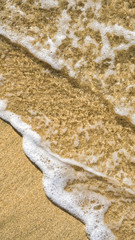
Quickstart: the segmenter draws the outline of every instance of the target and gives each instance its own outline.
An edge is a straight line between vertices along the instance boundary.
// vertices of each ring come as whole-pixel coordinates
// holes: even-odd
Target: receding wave
[[[49,198],[59,206],[78,218],[84,223],[88,237],[92,240],[121,239],[121,229],[127,229],[127,222],[134,222],[135,196],[135,179],[134,175],[135,163],[135,88],[134,80],[135,76],[135,24],[133,16],[133,4],[126,4],[121,1],[110,1],[108,6],[105,1],[70,1],[33,1],[33,5],[29,0],[20,2],[4,1],[0,22],[1,65],[0,80],[0,118],[10,123],[23,137],[23,149],[27,156],[42,170],[44,175],[43,182],[45,191]],[[126,239],[133,236],[135,227],[128,229]],[[23,49],[27,49],[32,55],[27,54]],[[49,65],[42,65],[43,61]],[[117,8],[117,4],[122,7]]]

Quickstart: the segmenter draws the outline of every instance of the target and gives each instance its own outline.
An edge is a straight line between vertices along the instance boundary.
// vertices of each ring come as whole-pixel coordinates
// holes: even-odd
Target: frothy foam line
[[[32,130],[31,126],[22,121],[20,116],[17,115],[9,111],[5,111],[5,110],[7,106],[7,101],[5,100],[0,100],[0,118],[1,118],[7,122],[9,122],[23,137],[24,135],[24,134],[28,136],[34,140],[36,144],[41,144],[41,138],[36,132]],[[119,182],[117,180],[107,176],[106,175],[94,170],[94,169],[91,168],[86,166],[83,164],[79,163],[73,159],[71,159],[61,158],[59,155],[55,154],[48,148],[47,150],[49,155],[51,156],[51,158],[57,159],[61,162],[67,164],[71,166],[75,166],[81,168],[91,174],[95,176],[103,178],[109,181],[110,182],[117,184],[119,184]]]
[[[69,58],[67,61],[64,56],[57,56],[57,51],[63,42],[68,36],[72,41],[72,46],[79,49],[83,47],[78,42],[79,38],[75,36],[76,27],[77,27],[76,23],[73,25],[70,24],[71,20],[71,16],[67,12],[67,10],[63,10],[58,22],[57,26],[58,30],[52,39],[49,37],[49,33],[47,33],[48,40],[46,41],[44,46],[37,41],[35,45],[33,43],[35,39],[31,36],[27,36],[27,32],[24,33],[12,31],[8,25],[3,25],[1,22],[0,30],[0,34],[1,34],[12,41],[14,43],[20,44],[24,47],[36,57],[41,60],[49,64],[52,68],[60,70],[66,66],[69,76],[76,78],[78,76],[77,73],[71,65],[71,58],[69,64]],[[115,52],[120,51],[127,50],[135,44],[135,31],[131,31],[117,24],[111,25],[113,24],[107,24],[101,23],[94,19],[87,24],[86,28],[90,28],[96,32],[99,31],[101,35],[102,42],[102,46],[100,54],[94,61],[100,64],[104,60],[109,58],[110,60],[109,66],[106,71],[110,70],[111,75],[115,74],[113,70],[115,66],[114,67],[115,59]],[[122,35],[127,42],[126,44],[124,43],[119,44],[117,47],[111,47],[111,42],[110,44],[107,34],[109,33],[121,37]],[[91,1],[85,4],[86,9],[91,6],[91,7],[96,5]],[[50,45],[50,50],[46,49],[47,45]],[[101,1],[99,1],[98,4],[101,5]],[[82,20],[77,19],[80,21]],[[107,78],[107,71],[106,76]],[[84,10],[85,13],[85,7]],[[66,32],[69,31],[69,33]]]
[[[103,240],[107,239],[114,240],[115,238],[111,231],[107,227],[104,223],[104,215],[111,203],[103,196],[92,191],[84,189],[78,184],[78,190],[74,188],[72,192],[67,192],[65,189],[69,180],[72,181],[75,179],[74,170],[71,165],[67,164],[68,162],[57,156],[51,153],[51,151],[42,147],[41,138],[37,133],[32,130],[31,126],[23,122],[20,117],[10,111],[6,111],[6,101],[0,101],[0,118],[8,122],[22,135],[23,139],[23,149],[28,158],[33,162],[42,170],[44,175],[43,179],[43,183],[45,191],[47,195],[53,202],[79,219],[87,226],[85,227],[88,237],[92,240]],[[83,203],[88,200],[91,206],[82,207]],[[101,203],[101,209],[97,210],[95,207]],[[75,160],[72,164],[76,164]],[[95,174],[95,170],[91,172]],[[95,203],[92,206],[92,201]]]
[[[27,36],[24,35],[20,33],[18,36],[17,33],[12,31],[11,30],[8,26],[2,26],[2,23],[0,23],[0,35],[2,35],[7,38],[13,43],[19,44],[25,48],[36,57],[41,60],[47,63],[53,68],[57,70],[61,70],[63,61],[55,58],[54,54],[50,51],[44,48],[38,43],[37,42],[34,46],[32,43],[32,42],[34,39],[33,37]],[[36,49],[36,48],[40,48],[41,49]]]
[[[58,7],[58,1],[56,0],[48,0],[50,1],[46,0],[39,0],[40,4],[41,4],[41,8],[46,9],[48,9]]]

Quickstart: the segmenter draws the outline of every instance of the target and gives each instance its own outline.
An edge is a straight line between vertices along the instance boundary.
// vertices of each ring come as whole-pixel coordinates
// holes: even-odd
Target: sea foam
[[[6,8],[10,10],[10,19],[5,22],[5,18],[1,19],[0,34],[12,42],[25,48],[38,59],[49,64],[53,69],[65,71],[68,75],[76,80],[91,83],[102,96],[112,106],[114,111],[117,116],[124,118],[135,126],[135,99],[133,94],[135,85],[131,82],[134,77],[130,76],[128,81],[121,76],[122,72],[119,65],[121,63],[115,64],[117,55],[121,52],[129,51],[135,44],[135,31],[127,28],[119,23],[114,23],[101,21],[100,16],[102,12],[102,1],[86,0],[82,7],[79,1],[67,0],[67,9],[61,9],[60,15],[53,16],[53,22],[49,20],[49,24],[43,22],[41,26],[35,26],[31,21],[30,32],[27,27],[19,25],[19,21],[17,22],[18,28],[14,27],[16,24],[11,24],[15,15],[20,19],[24,18],[27,22],[29,15],[21,10],[24,10],[16,5],[6,1]],[[53,202],[73,215],[78,218],[85,224],[88,237],[92,240],[116,239],[113,234],[104,223],[104,216],[111,204],[107,197],[95,191],[100,192],[100,188],[92,191],[87,185],[82,186],[77,179],[98,178],[108,182],[108,191],[114,192],[115,195],[121,195],[121,191],[125,191],[126,198],[130,195],[135,196],[135,192],[129,188],[121,186],[119,182],[112,178],[83,164],[79,163],[73,159],[65,159],[54,153],[43,142],[39,134],[32,130],[31,126],[22,121],[20,116],[6,110],[7,100],[0,100],[0,118],[11,124],[23,137],[23,148],[25,153],[31,161],[35,163],[43,172],[43,183],[46,194]],[[121,156],[124,152],[124,158],[130,160],[134,163],[134,157],[131,157],[127,150],[117,149],[106,163],[106,168],[110,170],[113,162],[113,167],[120,167],[120,164],[123,160]],[[44,0],[34,1],[35,7],[39,4],[42,10],[48,12],[53,8],[59,10],[59,6],[61,1],[53,0],[48,1]],[[132,186],[132,182],[129,176],[124,175],[124,170],[118,171],[118,177],[124,176],[123,181],[124,185]],[[113,41],[110,40],[109,35],[124,39],[118,44],[113,47]],[[93,152],[89,158],[92,164],[96,163],[100,157],[104,156],[104,153],[96,157]],[[80,143],[76,133],[74,140],[74,146],[78,147]],[[102,64],[107,62],[108,65],[102,78]],[[88,142],[90,138],[86,128],[83,131]],[[134,64],[131,62],[129,73],[134,73]],[[52,26],[56,24],[56,32],[52,34]],[[91,12],[95,15],[92,19],[87,16]],[[96,129],[98,125],[91,125],[90,129]],[[96,67],[90,76],[91,70],[95,63]],[[65,44],[64,50],[59,50],[63,43]],[[67,189],[69,184],[73,185],[69,192]],[[72,10],[75,11],[76,17],[72,16]],[[108,89],[115,89],[117,89],[108,93]],[[21,6],[26,3],[28,2],[24,0]],[[97,79],[97,86],[93,81]],[[0,85],[2,82],[2,77],[0,77]],[[96,34],[100,35],[99,41]],[[45,25],[48,27],[42,29]],[[69,41],[64,43],[65,39]],[[93,62],[92,68],[90,62]],[[103,123],[100,127],[103,129]],[[34,115],[33,111],[29,112]]]
[[[102,12],[103,5],[101,0],[98,1],[88,0],[83,4],[85,6],[80,6],[79,1],[74,1],[68,0],[65,9],[60,8],[61,1],[51,0],[53,1],[34,1],[35,6],[40,5],[42,9],[52,12],[51,9],[62,9],[59,15],[54,16],[54,20],[55,24],[50,22],[45,29],[31,23],[30,32],[28,27],[23,28],[18,24],[18,28],[14,28],[10,26],[11,20],[15,14],[20,18],[24,17],[27,22],[29,18],[18,6],[7,1],[6,4],[6,8],[10,10],[11,19],[4,22],[1,18],[0,25],[0,34],[9,39],[13,42],[22,46],[40,60],[49,64],[53,69],[65,71],[71,77],[78,80],[80,82],[86,83],[93,82],[92,79],[95,78],[100,84],[100,89],[98,89],[107,100],[112,99],[111,103],[115,109],[118,109],[117,105],[121,105],[121,91],[123,91],[122,85],[117,78],[119,71],[118,63],[116,67],[116,58],[119,52],[127,52],[135,46],[135,31],[127,28],[118,23],[112,24],[111,22],[105,23],[99,19]],[[131,111],[127,111],[127,116],[130,122],[134,125],[134,111],[135,101],[133,93],[132,96],[132,101],[128,102],[131,95],[127,90],[123,93],[126,97],[124,109],[127,109],[127,101]],[[116,88],[119,85],[120,92],[117,91],[118,99],[114,96],[112,92],[108,91],[110,85],[108,82],[108,78],[114,78],[116,83]],[[110,41],[109,35],[110,36],[120,39],[120,38],[124,39],[120,43],[113,46],[113,41]],[[88,77],[88,72],[85,70],[91,71],[91,60],[95,66],[95,75],[93,72],[91,77]],[[72,13],[72,9],[74,12],[76,8],[80,13],[75,19]],[[102,66],[105,62],[106,66],[107,66],[103,77],[102,76]],[[89,19],[87,15],[88,10],[94,14],[94,17]],[[56,29],[52,36],[51,32],[53,25],[55,25]],[[100,35],[101,40],[97,41],[95,38],[96,34]],[[125,82],[125,89],[130,84],[127,79]],[[60,49],[64,43],[65,45],[64,51]],[[75,58],[74,54],[74,50],[79,57]],[[84,37],[85,31],[90,32]],[[129,75],[130,83],[134,84]],[[23,7],[26,1],[22,2]],[[96,63],[99,66],[97,70]],[[132,63],[129,67],[133,67]],[[90,52],[88,55],[88,48]],[[117,113],[121,111],[117,111]]]
[[[42,140],[40,136],[36,132],[32,130],[31,126],[22,121],[21,117],[5,109],[7,104],[6,100],[0,100],[0,118],[12,125],[14,129],[22,135],[23,139],[23,149],[28,158],[34,163],[42,170],[43,174],[43,184],[46,194],[50,199],[52,201],[60,207],[76,217],[82,221],[85,225],[86,232],[88,236],[91,240],[103,240],[107,239],[111,240],[116,239],[112,233],[104,223],[104,215],[110,205],[110,203],[107,198],[99,194],[84,188],[83,190],[78,183],[78,187],[71,192],[66,191],[65,189],[69,181],[73,182],[76,178],[75,171],[73,166],[77,166],[81,168],[85,169],[91,174],[96,175],[100,177],[105,177],[104,175],[93,170],[78,163],[74,160],[70,159],[65,159],[51,152],[52,151],[48,148],[43,147]],[[83,206],[86,200],[89,202],[88,206]],[[97,209],[100,204],[101,208]]]

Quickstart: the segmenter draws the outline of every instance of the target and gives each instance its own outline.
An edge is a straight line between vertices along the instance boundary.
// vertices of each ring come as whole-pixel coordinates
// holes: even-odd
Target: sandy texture
[[[0,8],[2,15],[1,21],[4,31],[0,37],[0,99],[8,99],[7,109],[21,116],[23,121],[31,125],[32,127],[50,147],[52,151],[63,157],[71,158],[118,181],[118,186],[108,183],[107,179],[93,178],[85,180],[85,177],[72,184],[66,186],[66,191],[71,191],[80,183],[81,189],[85,186],[88,190],[97,191],[112,203],[105,215],[105,222],[114,234],[117,240],[135,240],[135,127],[134,123],[135,95],[134,81],[135,77],[135,48],[133,37],[133,32],[135,28],[135,9],[133,1],[111,0],[107,5],[103,0],[101,11],[95,11],[90,7],[86,8],[85,17],[81,11],[85,4],[80,2],[75,8],[71,6],[67,9],[67,1],[59,0],[59,8],[47,10],[42,7],[39,1],[20,1],[12,1],[8,2],[4,0]],[[83,225],[75,219],[51,204],[45,196],[41,182],[42,176],[41,172],[29,162],[22,150],[21,139],[12,129],[9,125],[0,121],[0,154],[2,194],[1,227],[2,231],[0,239],[64,239],[83,240],[87,239]],[[56,51],[56,62],[62,58],[65,64],[61,71],[56,70],[47,60],[41,61],[27,46],[32,37],[31,43],[37,51],[42,52],[42,47],[49,51],[50,57],[53,50],[51,43],[57,43],[59,36],[56,31],[66,35]],[[122,31],[114,31],[117,24],[122,26]],[[27,44],[23,45],[23,39],[29,38]],[[107,30],[107,26],[112,26],[112,32]],[[65,20],[65,27],[69,26],[69,30],[63,28]],[[95,23],[97,23],[97,30],[94,30]],[[65,13],[66,19],[62,18]],[[102,26],[105,32],[101,31]]]
[[[105,170],[106,161],[110,161],[108,173],[122,181],[117,174],[122,168],[134,181],[134,169],[135,165],[127,158],[123,154],[121,164],[115,167],[112,161],[112,153],[115,147],[116,151],[123,146],[130,149],[130,146],[134,146],[134,128],[129,124],[121,119],[115,117],[111,107],[94,90],[81,89],[65,76],[51,70],[46,71],[47,66],[37,60],[20,47],[10,43],[7,39],[1,37],[1,74],[3,75],[0,95],[0,99],[8,99],[8,109],[13,112],[22,116],[23,121],[32,125],[33,129],[37,131],[47,141],[52,140],[51,149],[67,157],[73,157],[80,161],[84,158],[83,149],[88,157],[91,152],[92,147],[96,154],[102,150],[100,146],[104,147],[107,154],[99,159],[103,161],[95,162],[95,169]],[[1,219],[2,239],[64,239],[87,239],[83,226],[72,217],[55,207],[46,199],[41,180],[43,175],[28,161],[24,154],[18,136],[6,123],[1,123],[0,131],[3,137],[0,148],[2,149],[1,155],[3,167],[1,167],[2,175],[2,200],[2,215]],[[105,191],[106,186],[105,183],[97,179],[91,179],[87,184],[93,187],[98,186],[102,194],[107,194],[108,199],[112,199],[114,201],[105,216],[105,221],[112,229],[118,240],[124,236],[126,240],[134,240],[134,234],[133,230],[135,226],[134,218],[135,206],[134,201],[130,203],[130,197],[124,202],[119,203],[119,198],[110,192]],[[87,136],[85,130],[79,134],[79,146],[78,146],[75,135],[77,127],[84,127],[90,124],[93,128],[87,129],[90,137],[87,142]],[[96,127],[99,120],[105,126],[105,130],[101,127]],[[51,121],[48,126],[46,123],[46,115]],[[36,114],[32,115],[28,112],[31,108]],[[125,194],[123,190],[120,197],[125,198]],[[81,158],[77,159],[78,154],[82,152]],[[88,165],[93,167],[89,160]],[[65,131],[66,126],[68,126],[68,131]],[[121,137],[119,139],[118,131]],[[98,148],[94,148],[99,144]],[[123,217],[127,219],[123,221]],[[18,165],[18,158],[20,160]],[[101,102],[103,103],[101,108]]]
[[[22,149],[22,140],[20,136],[12,129],[12,127],[0,120],[0,166],[0,186],[1,184],[0,193],[1,198],[0,211],[0,239],[6,240],[10,239],[19,240],[39,240],[46,240],[63,239],[68,240],[72,239],[77,240],[87,239],[84,229],[84,226],[77,220],[54,205],[49,201],[45,195],[42,184],[42,174],[28,159],[25,155]]]

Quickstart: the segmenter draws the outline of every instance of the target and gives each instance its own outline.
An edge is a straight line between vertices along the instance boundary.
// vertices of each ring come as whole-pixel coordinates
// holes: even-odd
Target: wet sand
[[[43,140],[48,140],[52,136],[58,143],[57,147],[52,145],[52,150],[56,151],[66,157],[70,157],[64,154],[71,153],[72,142],[73,128],[75,132],[73,117],[76,118],[76,109],[83,112],[78,115],[81,121],[87,119],[87,103],[89,110],[95,105],[95,112],[93,116],[94,122],[100,116],[96,114],[103,111],[97,101],[93,101],[93,96],[97,96],[97,94],[89,93],[83,91],[76,87],[74,88],[64,77],[60,78],[59,74],[45,72],[45,66],[41,62],[37,61],[20,47],[14,45],[1,37],[2,56],[1,61],[1,72],[3,76],[3,86],[1,84],[0,99],[8,99],[8,109],[14,113],[19,114],[24,122],[31,124],[33,129],[43,137],[45,134],[48,137]],[[0,157],[1,171],[0,175],[2,188],[1,192],[2,198],[0,222],[0,238],[5,240],[10,239],[46,239],[66,239],[83,240],[87,239],[83,224],[68,214],[52,204],[47,198],[43,189],[42,180],[42,174],[28,159],[25,155],[22,148],[22,139],[11,127],[0,119],[0,146],[1,152]],[[118,240],[124,236],[124,240],[134,240],[134,203],[126,202],[121,205],[117,204],[117,195],[114,202],[105,215],[105,222],[109,227],[113,226],[113,230]],[[65,119],[69,121],[69,125],[71,129],[66,135],[50,135],[56,129],[45,129],[45,123],[35,118],[35,115],[29,115],[28,109],[41,110],[44,104],[45,112],[50,119],[55,122],[57,128],[66,128],[61,123],[65,124]],[[121,143],[125,142],[125,147],[127,144],[127,136],[134,141],[134,130],[128,124],[123,129],[122,124],[116,124],[114,129],[113,115],[105,104],[106,114],[105,118],[105,110],[103,120],[107,117],[113,126],[106,128],[109,132],[108,137],[113,139],[112,131],[118,132],[122,131],[123,140]],[[134,176],[133,163],[126,163],[126,158],[123,159],[121,167],[130,172],[130,176]],[[84,148],[86,140],[84,134],[82,134],[82,143],[78,148],[78,153]],[[97,128],[90,132],[96,146],[96,139],[93,134],[101,128]],[[45,83],[41,93],[40,89],[40,81]],[[61,114],[66,111],[64,106],[71,108],[66,113],[67,115]],[[67,90],[68,94],[62,96],[63,88]],[[65,151],[61,152],[59,146],[63,146]],[[124,215],[128,219],[121,223]],[[65,103],[61,109],[61,102]],[[69,112],[72,117],[67,118]],[[114,168],[113,174],[117,173]],[[108,147],[105,142],[105,149]],[[69,103],[67,97],[69,95]],[[58,99],[57,94],[60,96]],[[90,96],[92,99],[90,102]],[[71,100],[72,104],[69,104]],[[60,114],[60,120],[58,114]]]
[[[25,155],[22,149],[22,138],[15,132],[11,126],[1,120],[0,121],[0,148],[1,152],[0,157],[0,176],[1,186],[0,193],[1,197],[0,222],[0,239],[6,240],[11,239],[18,240],[31,240],[29,239],[36,240],[46,240],[61,239],[68,240],[72,239],[77,240],[86,240],[87,238],[84,229],[84,225],[74,218],[51,203],[45,195],[43,188],[42,181],[42,174],[28,159]]]
[[[116,105],[121,106],[121,99],[125,99],[122,103],[134,110],[134,73],[134,46],[125,51],[117,51],[115,58],[116,76],[110,75],[104,82],[104,78],[108,65],[106,62],[98,65],[94,62],[89,45],[84,48],[85,52],[78,50],[78,52],[66,42],[63,44],[58,52],[60,58],[63,53],[72,60],[71,65],[77,62],[80,56],[86,55],[86,59],[89,64],[80,70],[78,80],[69,77],[67,70],[57,71],[45,63],[36,58],[23,47],[11,41],[5,36],[0,36],[0,99],[8,99],[8,110],[21,116],[23,121],[31,125],[32,127],[46,142],[51,143],[51,150],[63,157],[72,158],[80,162],[86,160],[85,164],[118,180],[121,187],[125,187],[123,180],[132,180],[134,184],[125,186],[134,189],[135,184],[134,171],[135,167],[134,163],[135,129],[132,123],[130,114],[123,117],[119,116],[119,112],[114,111]],[[10,125],[0,120],[0,170],[1,186],[0,232],[0,239],[4,240],[11,239],[36,239],[46,240],[61,239],[85,240],[87,239],[84,229],[84,225],[67,213],[52,204],[47,198],[43,189],[42,178],[42,173],[28,159],[25,155],[22,148],[22,138],[13,129]],[[112,200],[112,204],[105,215],[105,222],[113,232],[117,239],[134,240],[135,236],[135,211],[134,196],[126,195],[124,191],[119,195],[105,190],[103,182],[99,186],[101,193],[108,194],[107,197]],[[44,30],[44,34],[49,30],[50,37],[53,37],[54,31],[50,22],[44,26],[44,12],[40,7],[33,8],[33,14],[30,8],[31,1],[27,1],[25,8],[21,8],[29,18],[24,19],[18,13],[18,8],[15,8],[16,12],[12,12],[9,5],[4,5],[6,10],[1,9],[3,16],[3,23],[8,25],[12,28],[18,24],[18,31],[32,27],[33,23],[40,29]],[[123,1],[111,1],[113,5],[106,8],[106,2],[102,1],[104,6],[101,16],[101,20],[107,24],[111,15],[114,17],[111,20],[113,25],[118,23],[127,29],[133,31],[134,23],[132,19],[133,11],[130,3],[122,7]],[[113,47],[123,43],[124,39],[112,34],[108,38]],[[91,35],[97,42],[101,42],[101,38],[100,34],[92,31],[84,32],[84,36]],[[58,10],[48,13],[52,23],[55,19],[55,15],[60,15]],[[73,24],[78,18],[79,12],[73,12],[72,16]],[[88,185],[95,187],[98,183],[95,180]],[[92,156],[98,156],[97,162],[92,161]],[[102,44],[100,44],[96,54],[100,54]],[[98,74],[97,79],[94,75],[98,68]],[[118,9],[114,6],[121,2]],[[86,79],[91,79],[91,81],[85,83]],[[27,34],[33,34],[29,30]],[[125,89],[130,89],[126,93]],[[80,36],[83,37],[83,31]],[[46,38],[43,34],[43,40]],[[126,15],[128,17],[125,22]]]

